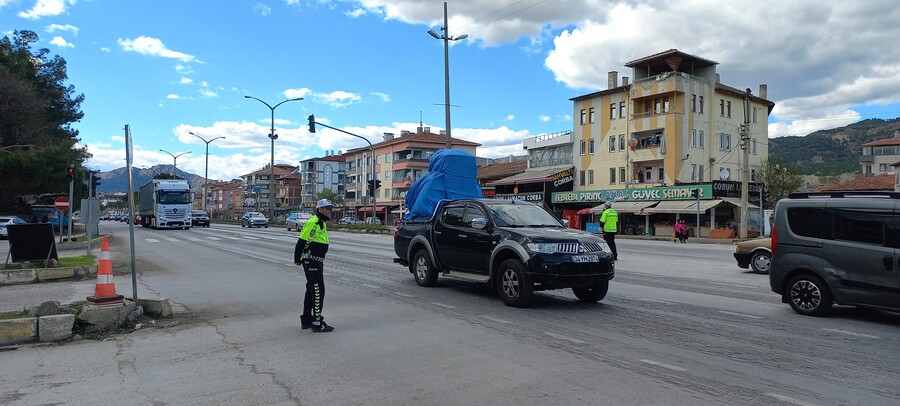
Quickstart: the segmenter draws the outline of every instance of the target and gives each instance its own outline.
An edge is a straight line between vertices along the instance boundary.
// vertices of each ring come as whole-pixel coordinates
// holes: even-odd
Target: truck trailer
[[[190,190],[190,186],[186,180],[168,179],[154,179],[141,187],[139,191],[139,204],[138,213],[141,218],[141,226],[155,229],[162,228],[181,228],[186,230],[191,227],[191,208],[192,194]]]

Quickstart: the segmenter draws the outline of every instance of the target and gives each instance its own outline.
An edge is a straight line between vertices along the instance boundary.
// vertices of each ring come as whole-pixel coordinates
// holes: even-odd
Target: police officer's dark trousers
[[[303,261],[303,266],[307,282],[304,303],[303,313],[301,319],[302,323],[309,324],[322,320],[322,309],[325,293],[323,273],[323,262],[307,259]]]
[[[603,236],[613,255],[614,260],[617,260],[617,250],[615,241],[615,237],[616,233],[614,232],[604,232]]]

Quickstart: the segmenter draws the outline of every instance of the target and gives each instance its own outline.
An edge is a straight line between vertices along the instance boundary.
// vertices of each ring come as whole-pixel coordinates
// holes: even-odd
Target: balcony
[[[860,156],[860,163],[865,164],[870,164],[874,163],[875,156],[873,155],[864,155]]]

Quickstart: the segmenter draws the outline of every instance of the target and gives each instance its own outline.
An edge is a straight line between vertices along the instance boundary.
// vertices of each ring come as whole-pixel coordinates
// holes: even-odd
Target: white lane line
[[[224,236],[224,238],[232,240],[241,240],[241,238],[240,237],[228,236]]]
[[[653,365],[669,369],[676,371],[683,372],[687,369],[656,361],[644,359],[641,359],[638,361]]]
[[[264,239],[273,240],[281,240],[284,238],[282,237],[278,237],[262,236],[261,234],[260,238]]]
[[[156,239],[148,239],[150,238],[144,240],[150,243],[157,243],[160,241]]]
[[[176,242],[180,241],[179,239],[175,238],[167,238],[165,239],[171,242]]]
[[[673,302],[669,302],[660,300],[643,298],[638,299],[638,300],[646,302],[657,303],[671,305],[675,304]]]
[[[218,241],[222,239],[217,237],[213,237],[209,236],[211,237],[205,237],[206,239],[211,240]]]
[[[807,402],[791,397],[775,393],[766,393],[767,396],[771,397],[780,401],[797,405],[802,406],[817,406],[816,404]]]
[[[343,277],[339,277],[336,279],[343,281],[350,281],[350,279]]]
[[[186,239],[193,242],[197,242],[202,241],[200,238],[194,237],[189,237]]]
[[[362,284],[363,286],[375,289],[377,289],[381,287],[369,284]]]
[[[725,311],[719,311],[719,313],[749,318],[755,319],[759,319],[762,317],[752,315],[735,312]]]
[[[585,342],[584,341],[573,338],[558,334],[550,332],[545,332],[545,334],[554,338],[571,342],[579,344],[584,344]]]
[[[257,240],[261,239],[260,238],[248,236],[243,236],[244,239]]]
[[[751,289],[754,287],[743,285],[733,284],[717,282],[707,282],[710,284],[722,286],[733,287],[744,289]]]
[[[414,298],[415,296],[413,295],[400,292],[396,292],[396,294],[397,294],[404,297],[410,298]]]
[[[505,324],[512,324],[510,323],[512,322],[497,318],[485,315],[481,315],[481,317],[494,322],[496,323]]]
[[[437,306],[443,307],[449,309],[456,309],[456,307],[451,305],[441,303],[437,302],[430,302],[433,304]]]
[[[823,328],[823,330],[830,332],[848,335],[857,337],[875,339],[881,339],[881,337],[877,336],[860,333],[857,333],[849,331],[835,329]]]

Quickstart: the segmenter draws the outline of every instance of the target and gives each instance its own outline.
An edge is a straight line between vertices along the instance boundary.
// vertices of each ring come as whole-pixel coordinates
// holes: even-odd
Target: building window
[[[697,180],[697,164],[692,164],[691,167],[691,180],[692,182],[696,182]]]
[[[888,164],[884,163],[880,163],[882,164],[879,164],[879,172],[888,172]]]
[[[624,101],[620,101],[619,104],[619,118],[625,118],[625,103]]]
[[[581,109],[581,116],[580,114],[581,125],[584,125],[586,121],[586,111],[585,109]]]
[[[696,94],[692,94],[691,101],[691,111],[693,112],[697,112],[697,96]]]
[[[726,101],[726,116],[729,118],[731,118],[731,101]]]
[[[594,107],[590,107],[589,110],[589,121],[590,123],[594,123],[595,121],[595,109]]]
[[[585,140],[581,140],[580,143],[580,153],[581,155],[585,155],[586,145]]]
[[[381,164],[381,155],[376,155],[375,158],[375,163],[376,165]]]
[[[704,176],[705,174],[704,165],[700,164],[702,165],[699,165],[698,179],[699,182],[703,182]]]
[[[610,184],[615,184],[616,182],[616,169],[614,168],[610,168],[609,172],[610,176],[609,181]]]
[[[583,170],[582,169],[579,173],[579,182],[581,186],[584,186],[585,184],[585,171]]]
[[[645,172],[645,180],[649,182],[650,181],[652,180],[652,170],[651,168],[647,168]]]
[[[698,96],[699,103],[698,101],[699,107],[699,114],[703,114],[704,112],[704,97],[702,96]]]
[[[658,169],[658,175],[657,179],[661,182],[665,182],[664,169],[665,168],[661,167],[659,168]]]
[[[617,104],[615,103],[611,103],[610,106],[610,118],[611,120],[616,118],[617,114]]]
[[[385,158],[384,160],[386,163],[390,163],[391,161],[391,154],[389,153],[387,154],[385,154]]]
[[[391,179],[391,172],[389,171],[385,171],[384,174],[384,179]]]
[[[588,170],[588,183],[589,185],[593,185],[594,183],[594,171],[592,170]]]
[[[725,103],[724,99],[720,99],[720,116],[723,117],[725,116]]]
[[[663,98],[663,112],[669,113],[670,103],[670,98],[667,96]]]
[[[594,139],[590,139],[589,142],[589,152],[590,154],[594,154],[594,143],[595,145]]]
[[[756,171],[755,169],[751,169],[750,174],[750,181],[755,182],[756,180]]]
[[[690,146],[692,147],[696,147],[697,145],[697,130],[692,128]]]
[[[757,117],[759,108],[755,107],[754,107],[752,111],[752,123],[757,123]]]
[[[865,173],[868,174],[872,174],[872,166],[870,165],[866,165],[866,168]]]
[[[719,145],[719,150],[724,151],[730,151],[731,149],[731,134],[720,133],[719,136],[720,140]]]
[[[701,130],[699,132],[699,148],[702,149],[704,148],[704,132],[705,131]]]
[[[615,152],[616,150],[616,137],[614,136],[610,136],[609,139],[609,151],[611,152]]]
[[[658,98],[656,98],[654,102],[654,112],[655,114],[659,114],[661,111],[661,100]]]
[[[619,149],[620,151],[624,151],[625,149],[625,136],[624,134],[620,134],[619,137]]]
[[[620,183],[626,183],[626,176],[625,167],[620,167],[619,170],[620,179]]]
[[[757,153],[757,139],[753,138],[751,144],[751,150],[753,155],[756,155]]]

